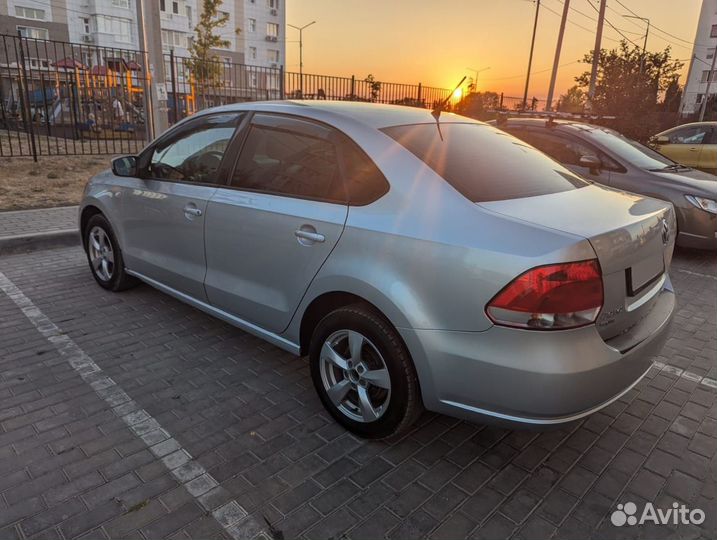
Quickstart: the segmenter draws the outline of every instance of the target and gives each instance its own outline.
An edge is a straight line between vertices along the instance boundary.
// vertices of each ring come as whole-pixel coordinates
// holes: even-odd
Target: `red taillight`
[[[537,329],[563,329],[586,325],[595,321],[603,304],[603,290],[601,272],[597,258],[592,260],[551,265],[537,267],[527,271],[515,279],[495,296],[488,304],[486,310],[488,315],[496,324]]]

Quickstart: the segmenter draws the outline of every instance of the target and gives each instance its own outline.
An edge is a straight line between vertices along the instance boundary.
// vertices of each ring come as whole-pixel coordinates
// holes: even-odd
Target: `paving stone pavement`
[[[78,229],[77,220],[78,206],[73,206],[42,209],[36,209],[4,212],[0,212],[0,239],[7,237],[21,236],[33,234],[74,230]]]
[[[111,379],[154,419],[218,482],[225,497],[237,502],[273,538],[505,539],[714,538],[717,534],[717,389],[698,378],[717,379],[717,256],[685,251],[676,255],[671,272],[679,303],[668,342],[657,361],[674,369],[653,369],[635,388],[613,404],[579,423],[544,432],[510,430],[472,424],[429,413],[400,441],[366,442],[343,431],[323,410],[311,384],[307,363],[144,285],[117,295],[100,289],[91,278],[81,248],[67,248],[0,257],[0,270]],[[230,538],[227,532],[78,373],[7,295],[0,292],[0,539],[143,538]],[[612,526],[610,513],[627,501],[669,509],[674,501],[706,511],[702,525]],[[697,376],[697,380],[679,375],[680,369]],[[249,537],[259,529],[243,531]]]

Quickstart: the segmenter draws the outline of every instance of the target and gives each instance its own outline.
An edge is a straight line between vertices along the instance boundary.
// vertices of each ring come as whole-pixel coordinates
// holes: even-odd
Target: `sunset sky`
[[[448,2],[437,0],[285,0],[287,4],[287,23],[301,26],[316,19],[317,23],[304,31],[304,73],[365,77],[370,72],[379,80],[453,88],[464,75],[472,75],[466,68],[491,68],[478,76],[478,89],[501,92],[513,96],[522,96],[536,3],[530,0],[455,0]],[[595,0],[572,0],[560,63],[556,91],[558,95],[574,84],[573,78],[588,67],[576,62],[593,47],[597,15]],[[690,43],[694,40],[701,0],[619,0],[640,16],[649,17],[652,25]],[[563,4],[561,0],[542,0],[540,12],[529,95],[541,98],[546,97]],[[642,45],[645,24],[641,21],[622,17],[628,11],[615,0],[607,0],[607,19],[632,40]],[[670,44],[675,58],[686,60],[681,83],[685,80],[691,51],[691,45],[651,28],[648,40],[648,50],[661,50]],[[287,71],[299,71],[298,31],[287,27]],[[620,38],[616,30],[605,24],[603,48],[612,48]]]

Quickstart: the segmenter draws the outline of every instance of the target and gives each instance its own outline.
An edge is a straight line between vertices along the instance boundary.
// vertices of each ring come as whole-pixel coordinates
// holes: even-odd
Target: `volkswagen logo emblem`
[[[669,240],[669,226],[667,221],[665,218],[661,218],[662,232],[662,240],[664,245],[668,245],[667,244]]]

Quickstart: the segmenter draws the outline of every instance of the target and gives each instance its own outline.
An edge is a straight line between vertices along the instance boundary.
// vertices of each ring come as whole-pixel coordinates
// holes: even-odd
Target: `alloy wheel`
[[[320,353],[320,371],[322,383],[329,398],[341,413],[352,420],[366,423],[378,420],[387,410],[391,396],[391,379],[384,359],[373,343],[359,332],[344,329],[334,332],[325,340]]]
[[[90,231],[88,239],[88,244],[89,256],[92,268],[96,275],[103,281],[108,281],[112,278],[114,271],[114,254],[111,242],[105,230],[101,227],[95,226]]]

